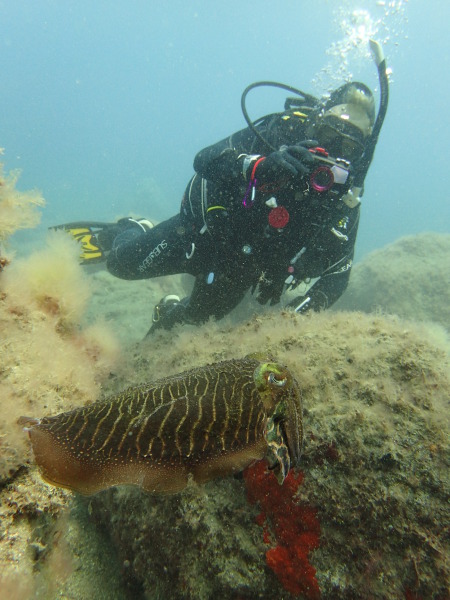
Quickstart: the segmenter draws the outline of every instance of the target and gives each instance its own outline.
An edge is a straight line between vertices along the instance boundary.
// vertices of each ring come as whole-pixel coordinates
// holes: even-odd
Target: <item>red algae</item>
[[[319,547],[320,529],[316,508],[298,504],[296,494],[303,481],[303,473],[290,471],[283,484],[279,485],[273,473],[267,470],[266,461],[261,461],[248,467],[244,472],[248,499],[251,504],[258,504],[262,509],[255,521],[263,528],[263,541],[272,547],[266,551],[266,563],[287,591],[296,596],[302,595],[309,600],[320,599],[319,585],[315,576],[316,571],[309,561],[309,553]]]
[[[405,600],[423,600],[422,596],[419,595],[413,591],[409,588],[406,588],[405,591]]]

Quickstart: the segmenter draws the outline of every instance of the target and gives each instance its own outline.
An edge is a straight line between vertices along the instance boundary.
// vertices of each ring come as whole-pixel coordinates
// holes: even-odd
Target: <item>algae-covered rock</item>
[[[351,313],[325,313],[305,318],[291,313],[256,318],[235,330],[213,326],[156,336],[151,343],[138,347],[126,370],[135,381],[154,378],[157,372],[172,372],[220,358],[243,355],[262,346],[290,367],[298,380],[303,394],[305,439],[302,463],[303,480],[296,490],[298,504],[317,517],[320,527],[319,547],[307,553],[310,587],[304,582],[303,598],[316,598],[312,583],[317,582],[322,598],[402,598],[408,597],[445,598],[449,573],[445,558],[449,550],[445,529],[449,516],[448,502],[449,430],[448,426],[449,368],[445,338],[420,326],[390,318]],[[283,577],[276,578],[266,551],[281,543],[289,528],[298,531],[297,511],[289,511],[282,520],[275,503],[270,507],[262,530],[258,502],[250,506],[246,498],[253,484],[247,477],[247,483],[234,479],[219,480],[172,497],[149,496],[136,489],[121,488],[103,493],[90,500],[94,515],[109,531],[130,582],[139,587],[143,598],[171,597],[176,598],[288,598],[290,564],[286,564]],[[302,542],[300,533],[293,541],[301,552]]]
[[[381,311],[417,321],[435,321],[450,330],[450,304],[449,300],[450,278],[450,234],[424,233],[404,237],[385,247],[372,252],[353,268],[348,288],[343,296],[333,307],[342,310],[359,310],[367,312]]]
[[[20,598],[36,590],[47,598],[80,597],[87,591],[94,600],[114,587],[114,598],[290,598],[292,589],[307,598],[344,598],[445,598],[449,573],[445,558],[449,551],[445,528],[448,518],[448,414],[449,368],[444,333],[392,318],[350,313],[326,313],[305,317],[286,313],[256,318],[237,329],[209,324],[195,330],[188,328],[160,333],[130,352],[128,361],[104,385],[105,395],[129,384],[150,380],[209,362],[247,354],[262,347],[290,367],[300,384],[303,398],[305,440],[300,476],[273,488],[272,475],[259,469],[256,474],[213,481],[204,486],[189,485],[185,492],[172,496],[149,495],[136,488],[119,487],[86,499],[63,494],[39,482],[34,468],[18,471],[2,490],[2,520],[0,560],[5,567],[2,582]],[[107,556],[109,561],[92,562],[92,556]]]
[[[0,274],[0,394],[2,410],[0,416],[0,485],[22,467],[28,461],[28,449],[25,436],[17,424],[18,418],[23,415],[60,412],[93,400],[99,392],[101,380],[107,376],[118,355],[118,345],[112,333],[103,326],[93,326],[81,329],[82,314],[89,297],[89,283],[78,262],[78,251],[72,240],[61,231],[48,237],[46,247],[28,258],[12,261]]]

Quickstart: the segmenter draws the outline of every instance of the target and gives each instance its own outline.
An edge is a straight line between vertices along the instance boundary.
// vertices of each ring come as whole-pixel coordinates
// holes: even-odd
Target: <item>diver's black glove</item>
[[[289,179],[293,180],[307,175],[310,172],[315,159],[308,149],[317,145],[317,142],[309,140],[292,146],[283,146],[277,151],[273,152],[257,165],[254,177],[258,185],[264,185],[268,183],[274,183],[283,180]]]
[[[309,294],[305,296],[299,296],[290,301],[287,305],[287,307],[293,308],[295,313],[303,314],[309,311],[319,312],[328,308],[329,304],[328,296],[321,290],[317,290],[313,293]]]

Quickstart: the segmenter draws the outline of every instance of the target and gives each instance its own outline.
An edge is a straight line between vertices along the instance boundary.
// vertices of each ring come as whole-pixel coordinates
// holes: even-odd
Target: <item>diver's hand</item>
[[[314,162],[314,156],[309,152],[309,148],[316,146],[317,142],[309,140],[295,145],[283,146],[278,150],[268,155],[256,168],[255,177],[258,185],[263,185],[267,183],[274,183],[281,180],[294,179],[305,176],[310,172]]]

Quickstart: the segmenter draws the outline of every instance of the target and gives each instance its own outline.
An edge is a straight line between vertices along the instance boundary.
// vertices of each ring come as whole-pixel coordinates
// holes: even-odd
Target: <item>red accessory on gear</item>
[[[283,228],[288,224],[290,217],[288,210],[284,206],[279,206],[272,209],[269,213],[268,217],[269,225],[275,228],[279,229]]]

